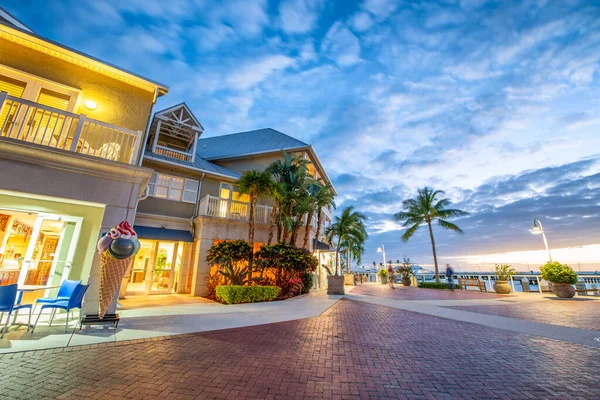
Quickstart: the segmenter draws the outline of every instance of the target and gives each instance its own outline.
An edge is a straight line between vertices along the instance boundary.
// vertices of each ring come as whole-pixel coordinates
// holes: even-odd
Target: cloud
[[[248,89],[264,81],[277,71],[284,70],[292,65],[296,62],[293,58],[282,55],[270,55],[249,63],[236,70],[227,78],[226,83],[231,87],[238,90],[243,90]]]
[[[335,22],[331,27],[326,34],[321,46],[321,52],[331,59],[335,60],[340,67],[349,67],[361,61],[360,55],[361,49],[359,40],[354,34],[339,22]]]
[[[368,12],[358,12],[349,20],[349,24],[355,31],[359,32],[363,32],[367,30],[372,26],[374,22],[372,18]]]
[[[319,13],[324,4],[324,0],[283,0],[279,6],[279,10],[282,30],[288,34],[303,34],[311,31],[315,26],[318,19]]]

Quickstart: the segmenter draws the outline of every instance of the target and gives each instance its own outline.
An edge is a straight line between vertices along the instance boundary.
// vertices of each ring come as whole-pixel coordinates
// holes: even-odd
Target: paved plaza
[[[505,296],[399,287],[393,291],[381,285],[370,284],[356,287],[344,299],[335,299],[332,306],[318,316],[281,322],[196,333],[4,354],[0,356],[2,399],[88,398],[135,399],[291,399],[311,398],[340,399],[427,399],[450,398],[475,399],[599,399],[598,374],[600,367],[600,349],[568,340],[559,340],[485,325],[488,317],[548,327],[550,334],[556,326],[538,321],[528,321],[528,315],[540,315],[548,307],[557,307],[559,314],[596,313],[600,304],[598,300],[559,302],[547,297]],[[587,323],[573,327],[558,327],[566,332],[588,332]],[[462,321],[463,313],[480,317],[482,324]],[[534,311],[528,314],[515,312],[521,304],[525,306],[533,305]],[[410,311],[400,307],[411,307],[419,311]],[[462,307],[471,311],[454,310]]]

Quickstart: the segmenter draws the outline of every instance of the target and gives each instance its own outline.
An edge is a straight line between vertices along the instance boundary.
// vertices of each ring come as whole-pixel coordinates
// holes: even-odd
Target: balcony
[[[84,115],[76,114],[8,95],[4,92],[0,92],[0,138],[5,138],[17,140],[113,161],[136,165],[138,160],[138,150],[144,134],[140,131],[133,131],[88,118]]]
[[[189,162],[193,162],[193,154],[188,153],[163,146],[159,145],[156,145],[153,152],[158,155],[169,157],[180,161]]]
[[[249,205],[248,203],[234,201],[213,196],[207,195],[200,202],[199,211],[200,215],[237,220],[248,221]],[[272,207],[261,205],[257,205],[255,209],[255,214],[254,219],[256,223],[263,224],[269,224]]]

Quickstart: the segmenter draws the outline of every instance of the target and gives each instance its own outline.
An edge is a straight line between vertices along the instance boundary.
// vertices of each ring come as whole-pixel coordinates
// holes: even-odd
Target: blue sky
[[[160,100],[159,107],[186,100],[211,136],[270,126],[313,144],[340,193],[338,206],[354,205],[369,216],[370,237],[364,262],[381,261],[375,247],[383,242],[390,260],[405,255],[424,265],[433,262],[425,230],[408,243],[400,242],[401,231],[390,216],[401,209],[401,201],[426,184],[440,190],[473,215],[457,222],[465,231],[464,237],[436,231],[442,262],[464,263],[466,255],[543,250],[541,239],[527,232],[535,216],[543,220],[551,246],[564,248],[600,244],[600,3],[596,1],[559,0],[499,1],[474,0],[402,1],[376,0],[327,2],[318,0],[246,1],[240,0],[100,1],[25,1],[0,3],[38,33],[169,85],[170,93]],[[529,254],[522,263],[540,261],[539,254]],[[600,250],[591,259],[600,270]],[[577,262],[580,254],[575,249],[569,262]]]

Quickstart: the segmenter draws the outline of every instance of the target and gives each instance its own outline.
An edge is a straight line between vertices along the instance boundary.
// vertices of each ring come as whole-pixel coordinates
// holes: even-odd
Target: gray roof
[[[152,153],[151,151],[147,150],[144,157],[145,159],[163,161],[172,164],[177,164],[187,168],[201,170],[201,172],[205,172],[217,174],[229,177],[233,179],[238,179],[241,175],[240,173],[203,159],[197,155],[196,156],[194,162],[188,162]]]
[[[232,158],[249,155],[302,148],[308,147],[309,145],[292,137],[271,128],[261,129],[231,134],[207,138],[198,139],[196,155],[200,157],[209,160],[214,160]]]

